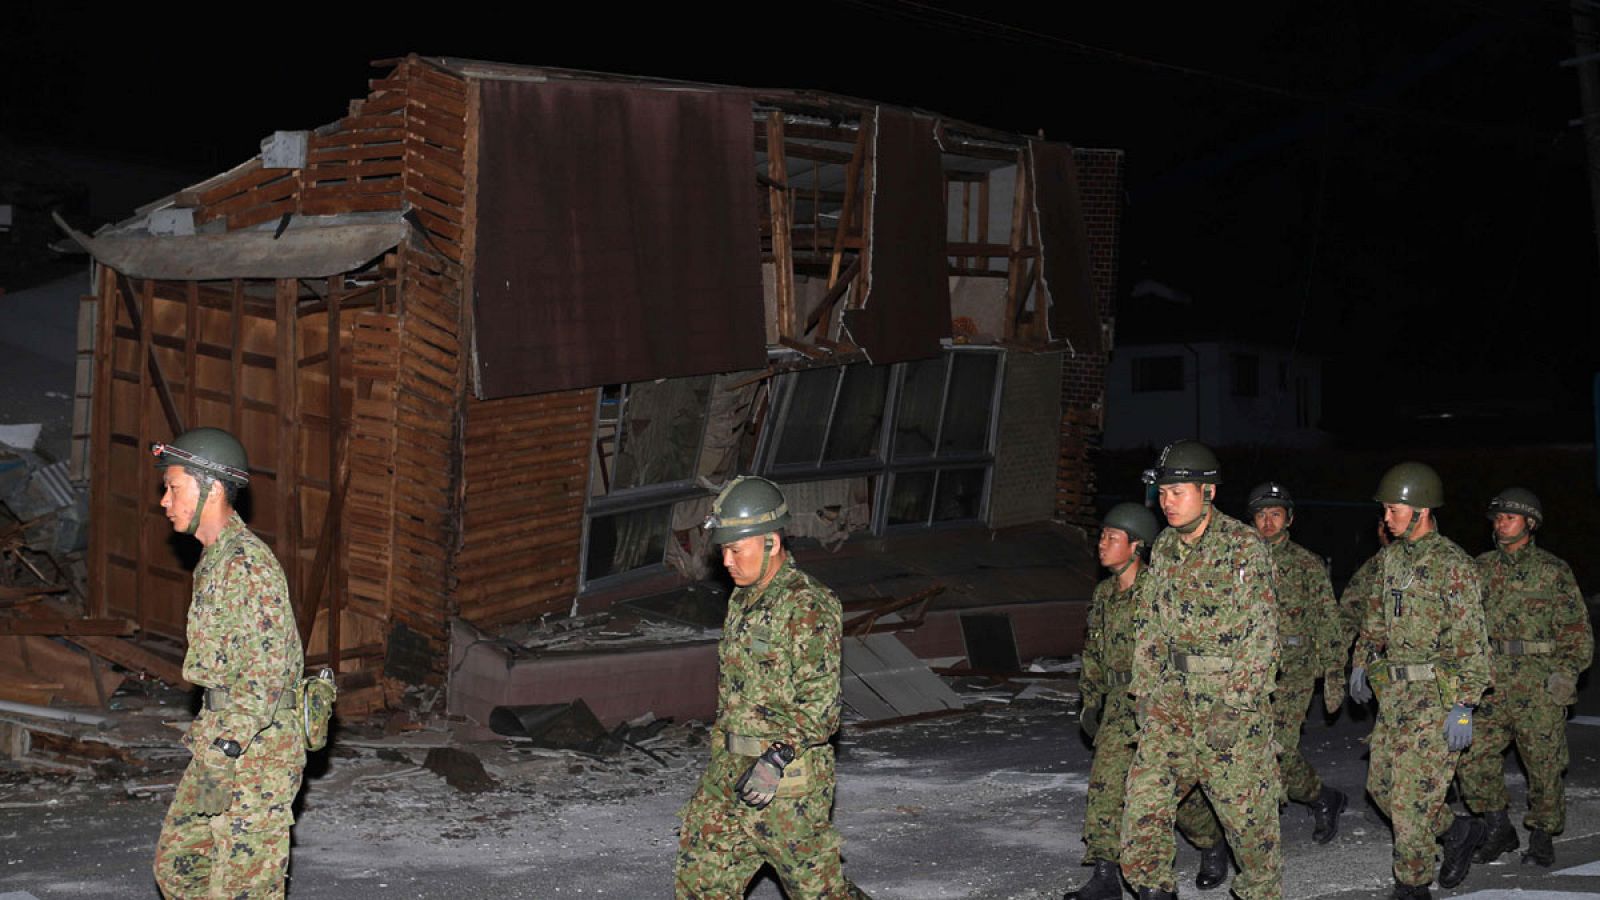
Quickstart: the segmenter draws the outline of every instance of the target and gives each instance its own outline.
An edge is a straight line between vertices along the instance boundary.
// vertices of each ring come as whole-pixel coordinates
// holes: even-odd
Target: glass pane
[[[985,472],[983,468],[944,470],[939,473],[932,518],[936,522],[979,518],[980,514]]]
[[[845,368],[837,406],[834,414],[824,460],[834,462],[876,458],[883,416],[888,375],[891,370],[888,366],[853,365]]]
[[[947,359],[941,357],[906,364],[903,384],[898,401],[893,455],[896,460],[932,456],[937,433],[940,404],[943,392]]]
[[[994,382],[999,355],[994,353],[953,353],[952,358],[952,371],[939,450],[939,455],[966,453],[980,453],[986,450],[994,396]]]
[[[693,475],[700,448],[712,380],[709,375],[652,382],[642,382],[629,385],[623,410],[622,437],[611,487],[613,493],[620,490],[689,480]]]
[[[774,465],[796,464],[815,465],[819,460],[825,435],[827,421],[839,372],[836,368],[804,370],[795,376],[778,447],[774,456]]]
[[[893,477],[891,495],[887,512],[887,525],[926,524],[932,498],[935,472],[930,472],[897,473]]]
[[[662,562],[669,529],[671,504],[606,516],[593,517],[590,522],[585,573],[589,581]]]

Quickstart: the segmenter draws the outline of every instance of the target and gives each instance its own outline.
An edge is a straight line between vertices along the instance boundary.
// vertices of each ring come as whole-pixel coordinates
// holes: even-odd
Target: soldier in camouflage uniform
[[[1099,562],[1114,574],[1097,584],[1090,607],[1080,684],[1084,705],[1080,723],[1095,747],[1087,791],[1084,836],[1087,847],[1083,863],[1095,866],[1092,878],[1080,888],[1065,895],[1064,900],[1114,900],[1123,894],[1119,869],[1121,824],[1127,774],[1133,758],[1137,731],[1132,701],[1128,696],[1135,636],[1136,595],[1148,572],[1141,559],[1156,537],[1157,523],[1153,513],[1141,505],[1121,502],[1106,513],[1098,546]],[[1177,826],[1210,860],[1209,869],[1204,865],[1197,886],[1204,890],[1219,886],[1227,876],[1226,848],[1220,825],[1199,791],[1191,793],[1178,807]]]
[[[305,762],[305,740],[295,717],[295,687],[303,671],[302,647],[283,571],[270,549],[245,526],[233,507],[236,490],[248,482],[245,450],[230,434],[204,427],[186,432],[171,443],[152,446],[166,486],[160,503],[176,532],[196,537],[204,548],[195,572],[193,594],[187,617],[184,679],[205,689],[204,705],[183,739],[192,755],[163,823],[153,871],[165,898],[225,897],[254,899],[284,897],[294,804]]]
[[[1476,558],[1483,581],[1486,625],[1492,651],[1493,691],[1485,697],[1476,717],[1476,735],[1459,768],[1459,784],[1468,807],[1484,815],[1490,833],[1473,860],[1486,863],[1519,846],[1518,834],[1509,821],[1502,756],[1514,742],[1527,775],[1529,848],[1522,861],[1548,867],[1555,860],[1551,836],[1564,830],[1565,806],[1562,777],[1569,760],[1565,724],[1567,706],[1574,702],[1578,675],[1592,663],[1593,637],[1586,606],[1570,569],[1564,561],[1534,543],[1534,532],[1543,525],[1542,504],[1531,491],[1511,487],[1493,499],[1488,509],[1497,548]]]
[[[1436,530],[1433,514],[1444,502],[1438,474],[1422,463],[1406,462],[1391,468],[1382,478],[1374,498],[1384,505],[1387,527],[1397,539],[1380,553],[1381,583],[1371,594],[1353,656],[1357,663],[1350,676],[1350,697],[1358,703],[1371,699],[1367,667],[1386,669],[1389,680],[1371,741],[1368,790],[1394,828],[1393,870],[1396,900],[1428,899],[1438,841],[1445,846],[1437,878],[1442,887],[1453,888],[1465,878],[1474,852],[1484,839],[1484,823],[1472,817],[1454,817],[1444,799],[1462,750],[1472,743],[1474,710],[1490,681],[1480,584],[1471,558]]]
[[[1281,654],[1273,706],[1280,767],[1287,798],[1310,806],[1314,819],[1313,841],[1329,843],[1337,834],[1338,818],[1348,803],[1345,793],[1325,786],[1299,749],[1301,731],[1318,677],[1324,678],[1324,706],[1330,714],[1337,711],[1345,695],[1345,661],[1349,647],[1323,559],[1289,539],[1289,529],[1294,520],[1294,500],[1287,489],[1274,481],[1254,487],[1247,502],[1257,531],[1267,543],[1275,569]]]
[[[1251,528],[1213,508],[1220,467],[1213,452],[1195,441],[1180,441],[1168,446],[1145,481],[1158,484],[1159,503],[1170,527],[1155,541],[1147,584],[1140,589],[1131,687],[1140,724],[1136,754],[1129,771],[1122,829],[1121,863],[1124,875],[1142,898],[1175,898],[1173,821],[1176,804],[1198,786],[1216,810],[1240,868],[1232,889],[1241,900],[1281,897],[1282,882],[1278,803],[1282,789],[1274,747],[1270,697],[1278,662],[1278,632],[1272,567],[1266,546]]]
[[[797,900],[866,897],[842,875],[839,836],[831,821],[835,781],[834,752],[828,741],[838,728],[841,657],[841,607],[834,593],[796,568],[783,543],[782,529],[790,517],[779,488],[762,478],[733,479],[718,496],[706,524],[737,589],[730,598],[719,653],[718,715],[712,732],[710,765],[683,811],[675,876],[676,897],[715,900],[743,899],[747,883],[764,863],[772,865],[790,898]]]

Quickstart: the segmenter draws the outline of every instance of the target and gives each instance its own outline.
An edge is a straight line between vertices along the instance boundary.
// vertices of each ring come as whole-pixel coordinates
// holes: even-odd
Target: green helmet
[[[1252,512],[1271,507],[1281,507],[1289,511],[1294,511],[1295,505],[1291,493],[1280,483],[1270,481],[1255,486],[1250,493],[1248,503],[1248,509]]]
[[[711,531],[712,543],[725,544],[747,537],[777,532],[790,522],[790,515],[784,496],[778,487],[769,480],[754,476],[741,476],[730,481],[716,497],[710,515],[702,526]]]
[[[1424,463],[1409,461],[1392,466],[1382,477],[1373,498],[1377,502],[1384,503],[1405,504],[1415,508],[1436,509],[1444,505],[1442,482],[1434,469]]]
[[[1114,528],[1124,531],[1133,540],[1141,542],[1148,548],[1154,541],[1157,533],[1157,520],[1152,511],[1144,506],[1136,503],[1124,502],[1115,505],[1108,511],[1102,522],[1103,528]]]
[[[159,469],[176,465],[200,471],[232,484],[243,486],[249,481],[247,456],[244,448],[236,438],[222,429],[203,427],[186,431],[170,443],[153,443],[150,448]]]
[[[1197,441],[1185,439],[1174,442],[1164,448],[1154,468],[1146,470],[1141,478],[1145,484],[1167,485],[1180,483],[1221,484],[1220,462],[1211,449]]]
[[[1492,520],[1496,514],[1502,513],[1522,515],[1528,519],[1531,526],[1538,527],[1543,521],[1542,504],[1536,494],[1524,488],[1512,487],[1501,491],[1489,504],[1487,515]]]

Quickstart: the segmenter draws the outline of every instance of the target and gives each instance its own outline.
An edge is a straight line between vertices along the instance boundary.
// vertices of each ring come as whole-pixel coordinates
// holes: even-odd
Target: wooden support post
[[[184,381],[185,387],[185,421],[196,422],[198,414],[197,403],[197,389],[199,385],[197,366],[197,359],[199,340],[199,283],[194,281],[187,282],[185,300],[186,308],[184,349],[185,353]]]
[[[963,242],[971,239],[970,231],[971,225],[973,183],[969,181],[961,181],[961,199],[962,203],[960,236]],[[960,258],[959,263],[963,269],[971,266],[971,260],[966,258]],[[950,183],[947,179],[946,184],[946,196],[948,197]]]
[[[768,189],[771,214],[771,236],[775,273],[777,326],[779,338],[795,336],[794,281],[791,207],[788,190],[772,187]],[[784,122],[782,111],[774,110],[767,116],[768,178],[785,185],[788,178],[783,139]]]
[[[803,335],[809,334],[829,316],[833,307],[849,288],[860,269],[860,257],[855,257],[837,282],[830,287],[817,306],[809,315],[805,327],[801,333]],[[826,329],[819,339],[826,337]]]
[[[278,518],[274,530],[277,535],[277,553],[292,593],[306,588],[300,577],[300,524],[298,487],[299,453],[297,340],[298,320],[297,300],[298,284],[295,279],[279,279],[275,282],[276,362],[275,400],[277,419],[277,457],[275,461],[275,493]]]
[[[874,222],[873,199],[876,187],[877,111],[876,106],[871,117],[863,119],[861,127],[864,134],[860,194],[860,267],[858,275],[851,283],[850,299],[846,308],[860,308],[864,304],[871,285],[872,241]]]
[[[243,282],[235,278],[232,282],[231,311],[231,328],[230,391],[231,397],[230,420],[230,431],[236,435],[242,433],[243,422],[242,418],[244,389],[243,384],[244,363],[243,352]]]
[[[344,290],[342,277],[332,275],[329,279],[328,298],[329,435],[329,501],[323,524],[324,534],[319,541],[318,556],[323,554],[322,543],[330,543],[328,564],[331,568],[327,589],[328,626],[327,631],[330,665],[335,672],[339,671],[341,660],[341,642],[340,618],[342,610],[342,519],[343,493],[348,483],[348,428],[344,420],[342,404],[342,363],[341,306]],[[317,564],[313,561],[313,583],[320,583]],[[317,611],[312,607],[313,623]],[[309,629],[303,632],[309,638]]]
[[[150,528],[146,521],[153,500],[152,465],[138,465],[135,489],[135,516],[137,556],[135,563],[135,617],[143,623],[149,613],[146,607],[147,600],[151,597],[150,574],[152,550]],[[145,279],[142,301],[135,300],[129,295],[129,310],[140,341],[139,356],[150,364],[140,371],[137,393],[138,419],[136,442],[148,440],[151,434],[147,375],[151,383],[159,377],[159,366],[153,355],[148,315],[139,314],[141,301],[144,314],[148,313],[153,303],[153,282]],[[170,394],[160,394],[169,419],[176,417],[176,410],[170,404]],[[181,433],[181,423],[168,422],[174,437]],[[132,285],[124,279],[124,286],[131,291]],[[145,449],[136,443],[136,453]]]
[[[136,294],[130,281],[124,276],[119,276],[124,290],[124,297],[132,326],[140,336],[140,357],[145,360],[150,380],[150,385],[156,392],[169,427],[174,437],[185,431],[184,420],[178,410],[161,366],[154,353],[147,323],[153,307],[153,281],[145,278],[143,291]],[[144,423],[141,419],[141,431],[137,438],[142,439],[149,437],[149,432],[143,428]],[[141,374],[140,387],[146,386]]]
[[[1024,150],[1017,153],[1017,173],[1013,198],[1007,279],[1006,312],[1007,332],[1002,337],[1009,340],[1017,339],[1016,324],[1019,320],[1023,299],[1021,293],[1023,274],[1021,253],[1026,243],[1026,233],[1031,193],[1028,182],[1028,156]]]
[[[110,457],[113,399],[112,375],[117,313],[116,296],[118,280],[113,270],[97,264],[99,307],[97,321],[98,332],[93,350],[94,370],[90,464],[92,506],[96,511],[90,521],[90,614],[104,615],[108,609],[109,545],[109,514],[101,512],[111,507]]]
[[[833,244],[833,251],[828,282],[828,286],[831,290],[839,281],[845,240],[849,230],[858,197],[858,183],[866,152],[866,143],[869,131],[867,123],[864,118],[858,129],[856,144],[850,162],[846,165],[844,197]]]
[[[342,518],[342,511],[349,484],[348,443],[341,438],[335,451],[335,472],[322,532],[319,538],[304,596],[305,600],[296,616],[303,646],[308,644],[321,601],[325,584],[330,581],[330,570],[340,529],[338,524]],[[330,653],[331,665],[336,671],[339,665],[338,645],[332,641],[337,632],[332,625],[333,608],[330,603]],[[333,570],[331,580],[337,583],[337,572]],[[329,593],[330,599],[333,593],[330,588]]]

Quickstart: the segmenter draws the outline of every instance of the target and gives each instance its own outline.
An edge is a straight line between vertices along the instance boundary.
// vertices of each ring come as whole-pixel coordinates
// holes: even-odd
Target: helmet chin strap
[[[1133,553],[1122,565],[1116,566],[1108,567],[1114,576],[1120,576],[1132,566],[1134,565],[1138,558],[1137,553]]]
[[[210,477],[203,476],[198,479],[200,483],[198,499],[190,521],[183,533],[188,536],[194,536],[200,522],[201,516],[214,482]]]
[[[1421,509],[1412,506],[1412,516],[1407,526],[1400,537],[1403,541],[1410,542],[1413,534],[1420,520]]]
[[[769,534],[764,537],[762,547],[762,561],[755,584],[758,588],[764,585],[771,563],[771,557],[774,541],[773,536]]]
[[[1212,501],[1214,488],[1202,485],[1201,489],[1203,500],[1202,511],[1193,519],[1184,525],[1171,525],[1179,534],[1189,534],[1194,532],[1208,517],[1212,507]]]
[[[1525,538],[1531,537],[1531,529],[1525,527],[1516,534],[1511,536],[1502,536],[1496,533],[1495,538],[1497,545],[1503,548],[1509,547],[1520,542]]]

